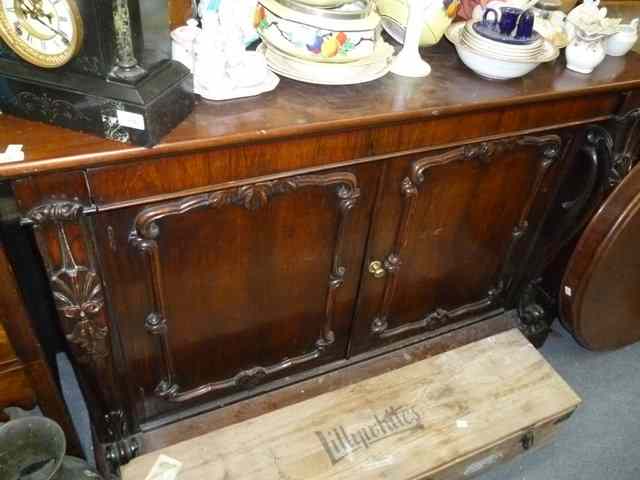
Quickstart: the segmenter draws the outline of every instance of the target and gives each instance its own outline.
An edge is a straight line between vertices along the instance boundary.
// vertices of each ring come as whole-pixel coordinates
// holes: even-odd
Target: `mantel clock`
[[[188,70],[178,63],[170,60],[170,42],[167,0],[0,0],[0,108],[10,114],[89,132],[115,140],[149,146],[153,145],[187,116],[193,107],[192,80]]]

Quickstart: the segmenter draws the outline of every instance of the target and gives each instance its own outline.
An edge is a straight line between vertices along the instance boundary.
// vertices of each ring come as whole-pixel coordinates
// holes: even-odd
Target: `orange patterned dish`
[[[368,2],[358,2],[336,9],[321,9],[301,4],[292,0],[260,0],[257,4],[254,21],[258,33],[266,44],[295,57],[311,61],[334,63],[353,62],[373,55],[380,33],[380,18]]]

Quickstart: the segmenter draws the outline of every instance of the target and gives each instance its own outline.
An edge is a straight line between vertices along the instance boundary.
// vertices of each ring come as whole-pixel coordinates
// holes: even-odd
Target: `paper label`
[[[19,144],[12,144],[7,147],[5,152],[0,154],[0,163],[5,162],[5,163],[23,161],[25,158],[23,150],[23,145]]]
[[[121,110],[117,110],[118,123],[122,126],[139,130],[145,130],[145,123],[143,115],[132,112],[128,112]]]
[[[468,421],[459,419],[459,420],[456,421],[456,424],[457,428],[461,429],[465,429],[469,428],[469,424]]]
[[[144,480],[175,480],[177,477],[182,467],[182,463],[168,456],[161,454],[156,461],[150,472]]]

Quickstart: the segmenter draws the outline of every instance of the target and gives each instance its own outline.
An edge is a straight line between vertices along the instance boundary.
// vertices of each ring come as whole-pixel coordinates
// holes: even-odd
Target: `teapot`
[[[622,56],[629,52],[638,40],[638,29],[640,21],[640,18],[636,18],[628,24],[618,26],[619,31],[607,39],[605,48],[606,50],[606,54],[612,56]]]

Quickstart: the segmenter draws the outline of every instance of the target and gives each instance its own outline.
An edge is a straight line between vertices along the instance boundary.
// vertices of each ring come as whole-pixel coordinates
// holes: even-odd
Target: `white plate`
[[[492,53],[496,58],[505,59],[520,59],[537,61],[537,58],[545,52],[544,46],[541,46],[537,49],[533,51],[528,51],[515,53],[502,51],[487,45],[468,38],[463,34],[460,38],[460,43],[463,44],[472,49],[484,53]]]
[[[559,54],[559,49],[546,40],[543,40],[543,51],[537,56],[529,58],[525,58],[511,57],[502,51],[488,50],[473,47],[466,45],[462,42],[461,35],[465,26],[465,22],[457,22],[447,30],[446,35],[447,39],[457,47],[462,47],[474,53],[484,57],[501,61],[507,63],[511,62],[518,63],[536,64],[551,61],[557,58]]]
[[[395,52],[393,46],[387,43],[383,40],[379,40],[374,55],[358,61],[347,63],[321,63],[298,58],[276,48],[269,44],[263,43],[268,48],[262,47],[261,51],[270,56],[277,56],[273,62],[286,66],[289,71],[302,73],[306,77],[318,76],[322,78],[336,78],[353,77],[372,70],[372,65],[383,66],[390,62]]]
[[[388,73],[391,67],[391,58],[383,62],[364,64],[362,68],[350,69],[332,69],[310,71],[305,67],[301,67],[293,62],[290,62],[288,58],[278,51],[270,47],[263,43],[258,47],[258,51],[264,54],[269,68],[274,72],[282,76],[303,82],[324,85],[350,85],[364,83],[372,81],[382,77]],[[332,67],[340,67],[340,64],[333,64]],[[325,66],[328,64],[321,64]]]
[[[539,48],[543,45],[544,40],[542,37],[532,43],[520,45],[501,42],[484,37],[476,32],[472,27],[473,21],[470,21],[465,24],[462,34],[466,35],[469,37],[507,51],[512,51],[517,52],[531,50]]]
[[[198,85],[194,85],[194,92],[198,94],[202,97],[208,100],[219,101],[256,96],[274,90],[278,85],[280,81],[279,77],[269,70],[265,79],[261,84],[248,87],[236,87],[229,90],[225,90],[218,87],[209,92]]]

